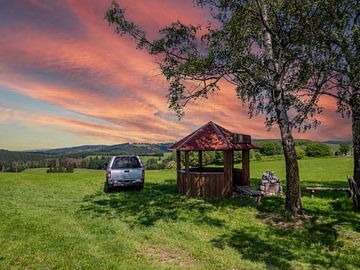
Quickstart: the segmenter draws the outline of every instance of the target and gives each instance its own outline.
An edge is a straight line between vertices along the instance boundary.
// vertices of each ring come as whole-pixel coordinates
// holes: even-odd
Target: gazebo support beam
[[[224,177],[225,183],[223,187],[223,189],[221,193],[222,196],[230,196],[232,192],[233,178],[233,151],[231,150],[227,150],[229,151],[223,151],[224,157]]]
[[[185,151],[185,177],[184,179],[185,195],[190,195],[191,187],[190,179],[189,168],[189,151]]]
[[[242,183],[247,186],[250,186],[250,154],[249,149],[245,149],[243,150],[242,151]]]
[[[198,151],[198,164],[199,168],[202,168],[203,163],[202,158],[202,151]]]
[[[181,168],[181,152],[180,150],[176,150],[176,166],[177,178],[177,182],[178,192],[182,193],[182,186],[183,186],[181,182],[180,172]]]

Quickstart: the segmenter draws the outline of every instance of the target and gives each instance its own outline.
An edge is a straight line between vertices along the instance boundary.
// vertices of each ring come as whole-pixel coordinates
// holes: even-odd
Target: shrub
[[[351,147],[350,143],[346,142],[341,142],[343,143],[340,143],[339,147],[339,151],[345,155],[347,155],[350,151]]]
[[[280,155],[282,154],[282,148],[279,142],[275,141],[265,141],[259,143],[260,149],[260,153],[267,156]]]
[[[224,163],[224,155],[222,151],[215,151],[214,162],[214,164],[219,165],[223,165]]]
[[[255,155],[255,160],[257,161],[261,161],[262,157],[261,153],[257,151],[256,150],[254,157]]]
[[[305,151],[301,148],[296,148],[297,158],[299,160],[304,158],[305,156]]]
[[[155,158],[151,158],[147,160],[145,164],[145,169],[150,170],[155,170],[159,169],[159,167],[158,160]]]
[[[325,144],[321,143],[310,143],[312,144],[308,144],[305,149],[306,156],[311,157],[319,157],[330,156],[331,154],[331,150],[329,146]]]
[[[166,166],[166,169],[173,169],[171,170],[176,169],[176,162],[174,161],[169,161]]]

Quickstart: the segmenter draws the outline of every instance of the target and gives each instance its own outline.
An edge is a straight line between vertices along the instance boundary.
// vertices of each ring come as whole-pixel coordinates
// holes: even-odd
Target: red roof
[[[251,143],[251,136],[249,135],[234,133],[210,121],[210,122],[203,126],[198,129],[189,135],[185,137],[171,146],[170,149],[175,150],[195,151],[200,150],[232,150],[255,149],[259,147]]]

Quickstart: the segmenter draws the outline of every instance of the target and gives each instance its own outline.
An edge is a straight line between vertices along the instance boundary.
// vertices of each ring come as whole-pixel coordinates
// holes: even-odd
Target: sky
[[[234,87],[224,84],[219,92],[205,100],[199,100],[188,105],[183,118],[179,121],[173,112],[169,111],[166,97],[168,89],[166,80],[162,77],[154,58],[145,52],[135,48],[135,43],[131,39],[117,36],[104,19],[104,13],[110,5],[111,0],[0,0],[0,149],[17,150],[43,149],[90,144],[109,144],[145,142],[174,142],[206,123],[212,121],[234,132],[249,134],[254,138],[262,139],[280,137],[276,125],[269,131],[265,128],[263,115],[249,119],[247,110],[236,96]],[[126,15],[152,36],[156,36],[159,29],[177,20],[187,23],[206,25],[210,19],[207,11],[193,6],[192,0],[122,0],[121,5],[126,8]],[[322,98],[320,103],[325,113],[317,118],[323,123],[318,129],[302,133],[295,133],[295,138],[318,140],[351,140],[351,125],[349,120],[341,118],[336,112],[336,103],[330,98]]]

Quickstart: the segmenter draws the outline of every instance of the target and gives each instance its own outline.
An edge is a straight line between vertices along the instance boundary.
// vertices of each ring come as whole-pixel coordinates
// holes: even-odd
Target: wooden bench
[[[256,190],[251,188],[247,186],[234,186],[233,189],[233,191],[237,194],[245,196],[248,196],[252,198],[255,202],[255,203],[259,204],[261,203],[261,199],[263,196],[263,195],[260,190]]]
[[[304,189],[311,191],[310,192],[310,197],[313,198],[314,198],[315,194],[315,191],[345,191],[349,194],[347,195],[350,196],[350,189],[348,188],[335,187],[317,186],[309,186]]]

